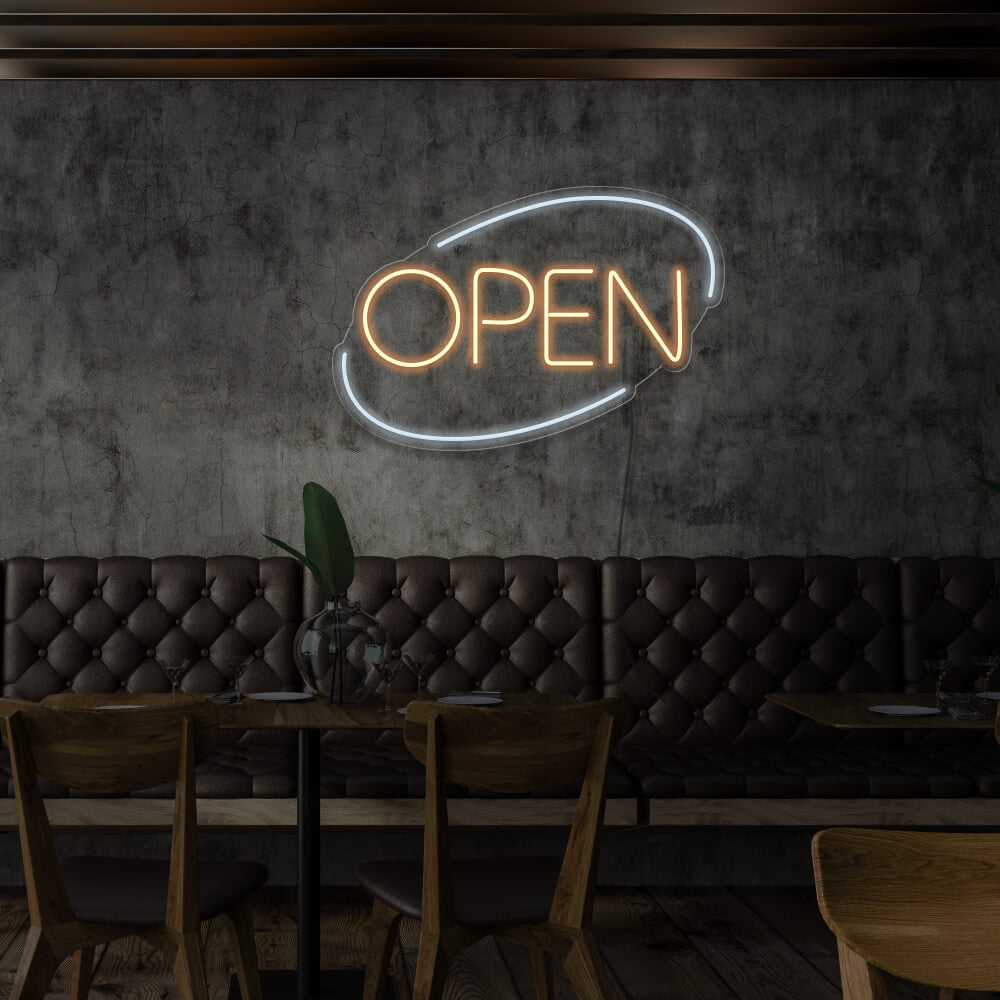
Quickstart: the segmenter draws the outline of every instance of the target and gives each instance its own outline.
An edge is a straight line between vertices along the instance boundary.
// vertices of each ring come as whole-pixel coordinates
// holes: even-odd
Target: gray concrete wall
[[[1,554],[270,553],[260,532],[300,538],[300,486],[315,478],[339,496],[359,553],[613,553],[616,548],[631,420],[634,443],[621,546],[623,553],[947,554],[999,551],[1000,500],[975,486],[976,473],[1000,478],[998,328],[1000,297],[1000,85],[990,82],[465,82],[443,81],[13,82],[0,82],[0,438]],[[565,434],[512,448],[461,454],[412,451],[371,436],[345,413],[334,391],[329,362],[351,319],[353,298],[372,271],[421,245],[436,228],[504,201],[557,186],[616,184],[653,191],[691,205],[711,221],[727,257],[726,297],[697,330],[691,364],[683,373],[657,375],[630,407]]]

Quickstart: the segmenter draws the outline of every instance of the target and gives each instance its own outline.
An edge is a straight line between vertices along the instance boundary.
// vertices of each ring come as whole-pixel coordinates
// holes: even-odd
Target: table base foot
[[[358,1000],[362,995],[364,976],[364,970],[354,969],[321,970],[317,991],[305,997],[298,994],[297,974],[296,970],[261,970],[260,975],[263,1000]],[[228,1000],[242,1000],[242,995],[235,974],[231,980]],[[390,981],[381,1000],[395,1000],[395,992]]]

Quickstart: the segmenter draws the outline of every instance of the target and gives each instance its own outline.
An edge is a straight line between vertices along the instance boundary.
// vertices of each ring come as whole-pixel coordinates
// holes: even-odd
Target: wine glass
[[[946,696],[947,692],[942,689],[942,684],[952,668],[952,660],[944,659],[926,659],[922,661],[927,677],[934,679],[935,689],[935,705],[939,710],[943,709],[945,702],[949,700]]]
[[[391,683],[401,665],[401,660],[394,658],[384,659],[376,665],[380,675],[385,685],[385,703],[383,707],[383,712],[390,713],[394,711],[390,701]]]
[[[171,696],[176,696],[179,684],[184,675],[191,665],[191,660],[188,658],[180,661],[176,660],[158,659],[157,662],[166,675],[171,685]]]
[[[972,663],[978,676],[983,677],[983,686],[978,697],[984,702],[990,701],[990,681],[993,674],[1000,663],[1000,657],[996,654],[987,654],[972,656]]]
[[[249,656],[232,658],[229,662],[234,682],[235,696],[234,703],[239,704],[242,700],[240,686],[240,681],[255,658],[251,655]]]
[[[423,697],[423,676],[427,668],[434,659],[434,655],[430,653],[424,653],[422,654],[404,654],[402,659],[406,666],[415,674],[417,681],[417,689],[415,698],[419,700]]]

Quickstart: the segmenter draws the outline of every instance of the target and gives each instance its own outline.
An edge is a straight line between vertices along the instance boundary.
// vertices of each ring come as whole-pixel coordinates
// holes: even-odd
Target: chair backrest
[[[609,715],[619,726],[626,707],[615,698],[548,709],[470,709],[466,706],[445,705],[432,701],[412,701],[407,709],[404,733],[405,744],[415,758],[427,766],[428,727],[432,720],[437,720],[440,737],[439,749],[442,779],[494,792],[545,791],[582,777],[586,773],[599,721],[603,715]]]
[[[548,919],[564,927],[582,927],[590,924],[601,825],[603,820],[608,759],[627,707],[615,698],[549,709],[483,708],[444,705],[430,701],[413,701],[407,707],[404,737],[409,751],[427,767],[422,898],[424,922],[444,926],[455,922],[449,859],[447,806],[444,787],[449,780],[496,792],[545,791],[582,776],[583,782]]]
[[[984,834],[833,828],[815,835],[812,850],[819,909],[840,942],[871,965],[903,978],[940,987],[971,991],[1000,989],[1000,958],[996,945],[996,928],[1000,921],[1000,900],[995,889],[1000,882],[1000,836]]]
[[[31,703],[3,702],[4,738],[9,748],[30,917],[33,928],[62,923],[74,919],[37,779],[39,774],[63,785],[79,789],[120,793],[150,787],[176,778],[175,810],[171,846],[167,925],[185,933],[199,926],[199,899],[197,857],[197,829],[194,766],[215,747],[218,736],[217,706],[187,700],[164,708],[120,709],[111,711],[52,709]]]
[[[183,705],[140,709],[84,710],[48,709],[33,704],[19,711],[37,774],[61,785],[91,792],[126,793],[159,785],[176,778],[182,718],[189,718],[193,728],[195,764],[201,761],[215,748],[218,738],[218,714],[215,705],[190,701]]]

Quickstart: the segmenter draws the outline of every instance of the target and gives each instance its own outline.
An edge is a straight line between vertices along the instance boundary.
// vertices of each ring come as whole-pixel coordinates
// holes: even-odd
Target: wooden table
[[[767,695],[766,699],[800,714],[818,723],[836,728],[855,729],[905,729],[994,730],[997,723],[997,701],[991,701],[985,704],[976,699],[966,703],[986,715],[983,720],[957,720],[944,711],[937,715],[911,716],[890,716],[869,711],[869,706],[886,705],[908,705],[934,707],[936,696],[932,693],[845,693],[839,692],[805,693],[775,692]]]
[[[384,712],[384,694],[357,705],[330,705],[314,700],[288,703],[257,701],[246,695],[239,705],[218,703],[219,728],[232,729],[293,729],[298,731],[297,801],[297,974],[267,970],[260,975],[265,998],[311,1000],[361,997],[361,979],[355,971],[320,971],[320,733],[332,729],[402,729],[405,716],[397,711]],[[150,706],[207,700],[208,694],[88,694],[65,692],[43,698],[42,704],[54,708],[86,709],[116,703]],[[575,702],[569,695],[545,695],[531,692],[505,696],[504,704],[511,707],[554,707]],[[394,708],[404,707],[414,697],[413,692],[391,696]],[[235,977],[230,994],[231,1000],[241,1000]],[[290,975],[296,975],[295,983],[290,982]]]

